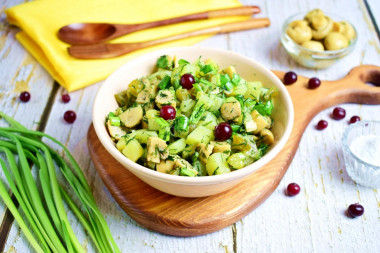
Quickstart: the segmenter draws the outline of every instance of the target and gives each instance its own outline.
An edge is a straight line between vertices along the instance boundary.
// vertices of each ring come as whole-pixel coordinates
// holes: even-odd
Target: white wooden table
[[[97,173],[91,161],[86,144],[87,130],[91,123],[91,113],[94,96],[101,83],[70,93],[71,103],[65,104],[59,100],[64,91],[14,38],[17,28],[9,26],[5,18],[4,9],[22,2],[22,0],[5,0],[1,2],[0,47],[0,109],[30,128],[41,130],[55,137],[66,145],[78,161],[85,173],[100,207],[122,252],[380,252],[380,195],[379,190],[363,187],[354,183],[346,173],[341,148],[341,137],[350,117],[356,115],[367,120],[380,120],[380,105],[368,105],[346,104],[340,105],[347,110],[347,117],[341,121],[331,120],[330,115],[332,108],[322,111],[311,121],[304,134],[295,157],[281,183],[271,196],[258,208],[241,220],[231,226],[208,235],[188,238],[180,238],[163,235],[143,228],[128,216],[117,204],[110,194]],[[284,71],[292,70],[301,75],[310,77],[316,76],[323,80],[332,80],[342,78],[352,67],[362,64],[380,65],[380,47],[378,29],[380,25],[380,0],[319,0],[258,0],[254,1],[244,0],[244,4],[259,5],[262,9],[261,17],[269,17],[272,22],[270,28],[215,36],[198,44],[234,51],[259,61],[269,68]],[[301,67],[288,57],[279,40],[282,23],[290,14],[318,7],[326,11],[339,14],[355,24],[359,34],[359,39],[355,51],[337,64],[326,70],[312,70]],[[17,224],[12,223],[4,248],[4,252],[29,252],[33,251]],[[94,246],[75,218],[71,218],[72,225],[84,247],[90,252],[95,252]],[[355,219],[348,218],[344,213],[349,204],[360,202],[365,208],[364,215]],[[300,195],[290,198],[284,194],[285,187],[292,182],[297,182],[301,187]],[[75,110],[78,118],[73,125],[63,123],[63,112],[70,109]],[[18,98],[20,91],[29,90],[33,98],[27,104],[20,103]],[[326,119],[330,125],[323,131],[316,130],[315,125],[321,119]],[[0,201],[0,220],[5,220],[6,206]]]

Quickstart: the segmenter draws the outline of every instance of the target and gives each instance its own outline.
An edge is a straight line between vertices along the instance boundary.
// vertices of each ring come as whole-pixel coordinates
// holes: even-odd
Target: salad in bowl
[[[129,83],[128,88],[114,95],[119,107],[109,113],[105,121],[110,136],[115,142],[117,149],[124,155],[132,161],[156,171],[173,175],[193,177],[218,175],[241,169],[253,163],[262,157],[275,140],[271,129],[273,122],[271,116],[274,106],[274,99],[278,94],[278,89],[263,87],[262,81],[254,80],[246,80],[238,74],[233,64],[225,68],[220,68],[217,62],[211,59],[203,59],[201,56],[192,62],[172,55],[161,55],[156,62],[156,67],[152,74],[134,79]]]
[[[123,65],[106,79],[97,92],[92,111],[94,130],[109,159],[114,159],[124,168],[150,186],[168,194],[185,197],[201,197],[213,195],[228,190],[264,166],[278,154],[288,140],[293,126],[294,112],[290,95],[280,79],[268,69],[257,61],[230,51],[204,47],[173,47],[150,52],[135,58]],[[117,172],[105,169],[101,174],[106,178],[108,174]],[[124,171],[117,169],[118,174]]]

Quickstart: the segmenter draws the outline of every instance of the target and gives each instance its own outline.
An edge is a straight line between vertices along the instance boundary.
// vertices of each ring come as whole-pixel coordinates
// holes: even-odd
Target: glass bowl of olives
[[[283,25],[282,31],[281,42],[290,56],[297,62],[303,66],[310,68],[318,69],[327,68],[343,57],[352,52],[355,47],[357,40],[357,32],[354,26],[346,20],[330,13],[326,13],[319,9],[315,9],[310,11],[296,14],[288,18]]]

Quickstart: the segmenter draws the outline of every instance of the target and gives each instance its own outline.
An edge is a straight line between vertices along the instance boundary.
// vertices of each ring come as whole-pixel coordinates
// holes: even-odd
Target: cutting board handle
[[[275,163],[279,159],[283,159],[277,166],[287,169],[296,152],[303,133],[305,129],[315,115],[325,109],[339,104],[346,103],[375,104],[380,104],[380,67],[372,65],[362,65],[352,69],[346,76],[341,79],[333,81],[321,81],[321,86],[315,89],[308,88],[309,77],[298,76],[297,82],[291,85],[287,85],[286,87],[292,99],[294,110],[294,123],[292,131],[288,141],[280,154],[270,162]],[[279,71],[273,71],[282,82],[285,72]]]
[[[308,89],[308,82],[309,78],[298,76],[298,79],[296,83],[292,85],[288,85],[287,88],[293,99],[295,109],[311,113],[315,114],[322,110],[335,105],[343,103],[379,104],[380,104],[380,67],[372,65],[363,65],[353,68],[344,78],[334,81],[322,81],[321,86],[315,89]],[[282,80],[285,73],[280,71],[272,71]],[[299,116],[296,112],[295,115]]]
[[[342,80],[342,82],[347,81],[355,81],[358,83],[367,84],[365,85],[371,84],[375,86],[380,87],[380,68],[379,66],[371,65],[363,65],[353,68]]]

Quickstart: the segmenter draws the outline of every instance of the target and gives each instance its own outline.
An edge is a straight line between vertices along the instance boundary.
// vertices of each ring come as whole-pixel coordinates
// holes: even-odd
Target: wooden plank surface
[[[38,129],[38,122],[46,118],[45,132],[55,136],[71,150],[84,171],[100,207],[122,252],[378,252],[380,248],[380,196],[378,190],[357,185],[350,179],[345,170],[341,149],[341,136],[350,116],[357,115],[367,120],[378,120],[380,113],[380,106],[349,104],[342,105],[347,111],[347,118],[341,121],[335,121],[330,118],[331,108],[324,110],[315,116],[306,129],[296,154],[284,178],[269,199],[254,211],[238,222],[220,231],[202,236],[187,238],[166,236],[144,229],[129,217],[116,203],[99,177],[90,159],[86,145],[86,134],[91,121],[92,102],[100,83],[78,91],[70,93],[72,100],[67,104],[60,103],[60,95],[65,91],[61,88],[55,91],[52,79],[42,68],[22,47],[14,38],[16,28],[10,28],[5,21],[4,11],[6,7],[19,3],[23,1],[2,1],[0,35],[0,108],[30,128]],[[322,1],[287,0],[257,1],[245,0],[241,3],[259,5],[262,9],[261,17],[270,17],[272,24],[266,29],[215,36],[198,44],[235,51],[259,61],[269,68],[285,71],[291,70],[308,77],[317,76],[325,80],[335,80],[341,78],[354,66],[362,64],[371,64],[380,65],[380,43],[363,1],[350,0]],[[341,15],[354,23],[359,31],[359,41],[354,52],[342,61],[326,70],[309,70],[298,65],[288,57],[279,40],[282,23],[291,14],[316,7]],[[14,223],[3,252],[31,252],[30,247],[18,226]],[[95,252],[92,243],[75,218],[70,213],[70,219],[80,240],[88,252]],[[365,208],[365,215],[356,219],[349,219],[343,214],[348,205],[357,202],[362,203]],[[301,187],[301,194],[292,198],[285,196],[284,190],[289,182],[297,182]],[[77,113],[78,119],[73,125],[65,124],[62,119],[63,111],[73,108]],[[22,104],[17,100],[19,92],[25,89],[31,90],[32,100],[27,104]],[[315,125],[321,119],[326,119],[330,124],[324,131],[315,130]],[[367,0],[374,13],[378,13],[379,5],[377,0]],[[0,218],[4,216],[4,204],[0,201]],[[46,111],[49,99],[53,103]]]

